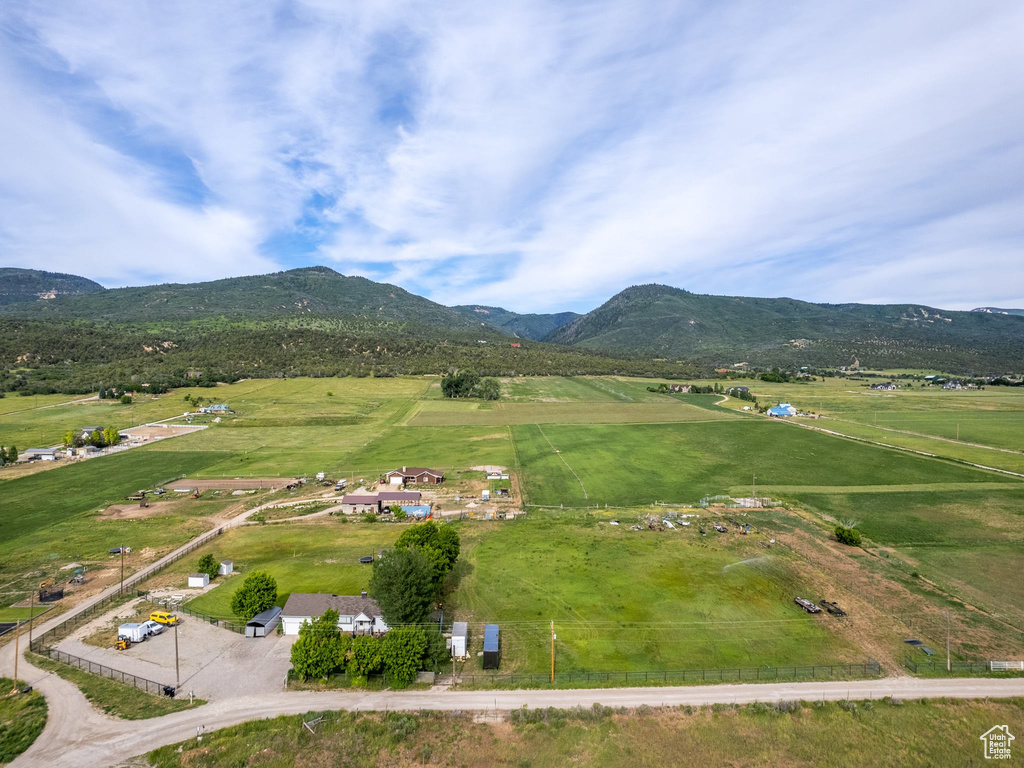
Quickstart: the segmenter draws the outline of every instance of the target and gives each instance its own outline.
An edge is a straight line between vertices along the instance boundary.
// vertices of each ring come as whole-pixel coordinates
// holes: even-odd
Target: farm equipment
[[[122,651],[130,648],[131,644],[131,640],[124,636],[119,636],[115,642],[114,646],[116,650]]]
[[[76,585],[80,585],[84,583],[84,574],[85,568],[77,568],[74,572],[71,578],[68,583]]]
[[[201,494],[200,489],[196,488],[192,490],[191,498],[196,499],[200,498]]]
[[[829,614],[839,617],[845,617],[848,615],[846,611],[841,608],[836,602],[823,599],[818,602]]]
[[[723,525],[719,524],[714,524],[714,528],[717,532],[722,533],[727,533],[728,529]]]
[[[801,597],[795,597],[793,601],[809,614],[821,613],[821,608],[812,602]]]
[[[64,594],[64,585],[56,586],[54,579],[50,578],[41,582],[39,586],[38,596],[39,602],[43,603],[54,602],[63,598]]]

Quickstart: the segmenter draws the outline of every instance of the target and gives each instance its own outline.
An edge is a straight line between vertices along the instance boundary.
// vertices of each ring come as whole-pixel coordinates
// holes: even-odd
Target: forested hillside
[[[915,305],[817,304],[784,298],[778,299],[701,295],[662,285],[643,285],[626,289],[598,308],[552,332],[545,340],[605,352],[617,350],[716,365],[748,362],[754,365],[790,365],[833,366],[858,364],[873,367],[925,367],[960,373],[993,373],[1024,370],[1024,317],[973,312],[953,312]]]
[[[537,340],[543,339],[558,328],[579,317],[578,313],[566,312],[547,314],[519,314],[502,308],[478,305],[459,305],[451,308],[479,323],[518,337]]]
[[[86,278],[74,275],[27,269],[0,267],[0,306],[18,303],[33,302],[46,302],[59,297],[85,294],[104,290],[102,285]]]

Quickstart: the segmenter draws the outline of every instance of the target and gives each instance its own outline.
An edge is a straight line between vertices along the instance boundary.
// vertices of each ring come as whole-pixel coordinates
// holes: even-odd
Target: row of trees
[[[66,447],[73,447],[80,448],[86,445],[90,445],[99,448],[116,445],[122,440],[121,436],[118,430],[112,427],[107,427],[101,430],[95,430],[86,438],[81,432],[67,431],[63,437],[63,445]]]
[[[482,378],[477,372],[470,370],[450,372],[442,378],[441,389],[444,396],[450,398],[479,398],[487,400],[498,400],[500,396],[500,385],[497,380],[489,378]]]
[[[355,685],[365,685],[370,675],[384,673],[392,687],[405,687],[414,681],[418,672],[444,660],[447,654],[445,639],[439,632],[428,632],[419,627],[395,627],[381,637],[365,636],[351,637],[338,629],[338,612],[329,609],[321,616],[300,627],[298,639],[292,647],[291,659],[295,673],[303,680],[320,679],[344,671]]]

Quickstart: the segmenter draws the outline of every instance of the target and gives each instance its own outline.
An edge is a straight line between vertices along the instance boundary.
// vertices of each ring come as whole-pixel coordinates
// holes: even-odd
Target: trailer
[[[813,614],[821,612],[821,608],[812,602],[801,597],[795,597],[793,601],[807,612]]]
[[[841,608],[836,602],[822,599],[819,604],[830,614],[839,617],[845,617],[848,615],[846,611]]]
[[[483,657],[483,669],[498,669],[500,662],[500,633],[499,626],[494,624],[489,624],[485,626],[484,634]]]
[[[139,643],[144,641],[149,634],[148,630],[143,623],[126,623],[119,626],[118,631],[118,636],[126,638],[133,643]]]

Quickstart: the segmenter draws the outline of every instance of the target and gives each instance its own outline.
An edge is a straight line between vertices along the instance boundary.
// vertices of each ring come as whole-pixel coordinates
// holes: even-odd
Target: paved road
[[[920,680],[909,678],[863,681],[725,685],[686,687],[522,691],[312,692],[289,692],[228,699],[153,720],[132,722],[115,720],[68,702],[82,697],[73,686],[60,680],[59,699],[51,705],[50,721],[43,736],[24,755],[13,763],[11,768],[101,768],[161,746],[194,737],[200,725],[209,731],[250,720],[322,710],[494,710],[505,711],[521,707],[588,707],[596,703],[614,707],[701,705],[760,701],[880,698],[889,695],[908,699],[930,697],[980,698],[1024,696],[1024,680],[1010,679],[981,680],[977,679]]]

